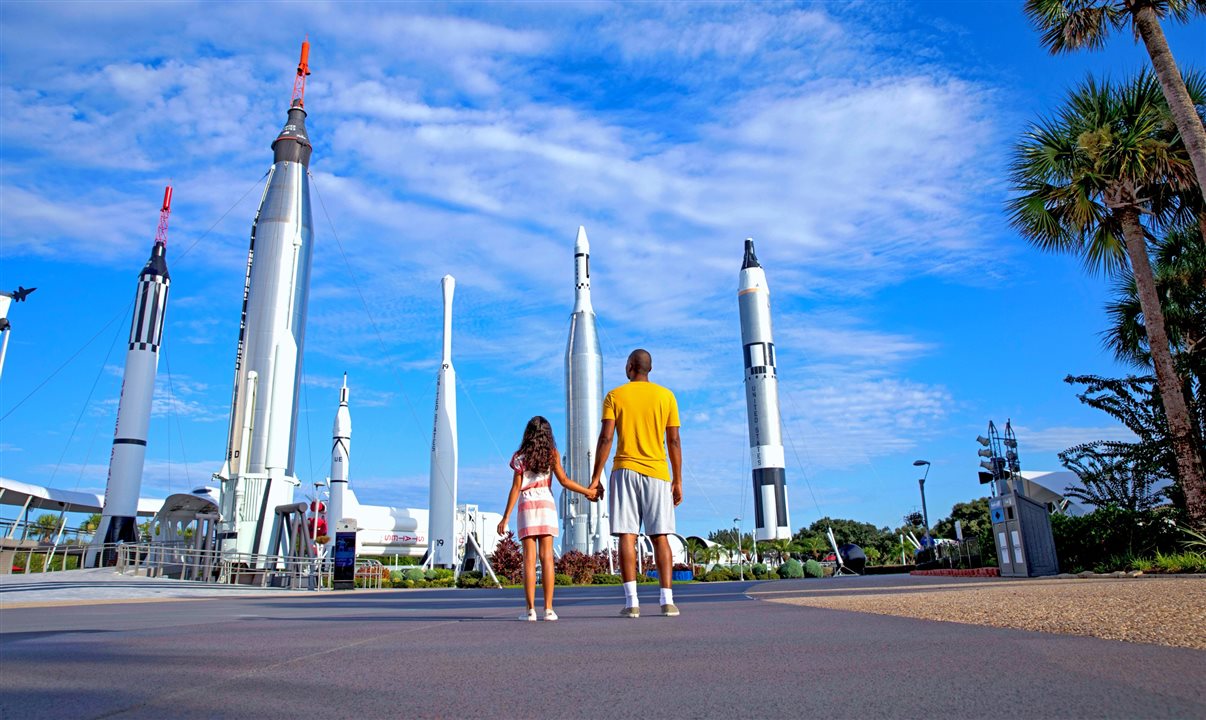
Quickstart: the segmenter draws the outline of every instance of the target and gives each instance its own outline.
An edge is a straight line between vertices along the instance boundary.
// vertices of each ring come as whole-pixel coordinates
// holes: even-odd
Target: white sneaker
[[[554,621],[558,620],[558,616],[553,609],[548,609],[544,611],[542,620],[547,621]]]
[[[529,609],[524,613],[517,618],[521,621],[535,622],[537,618],[535,609]]]

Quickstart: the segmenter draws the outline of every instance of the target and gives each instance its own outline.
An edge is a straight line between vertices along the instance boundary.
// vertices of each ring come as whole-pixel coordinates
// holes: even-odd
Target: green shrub
[[[406,578],[404,573],[401,571],[391,571],[389,577],[392,585],[396,587],[401,587]]]
[[[1126,510],[1115,506],[1098,507],[1094,512],[1078,517],[1056,514],[1051,516],[1052,531],[1061,568],[1064,572],[1076,572],[1108,566],[1111,558],[1146,556],[1161,552],[1170,553],[1177,550],[1179,536],[1167,513],[1161,510],[1139,512]]]
[[[593,574],[592,584],[599,585],[613,585],[622,583],[622,578],[619,574],[599,573]]]
[[[768,574],[767,566],[763,563],[756,563],[751,566],[752,573],[756,576],[760,576]]]
[[[781,565],[778,569],[778,573],[781,578],[802,578],[805,574],[805,568],[798,560],[790,559]],[[809,562],[816,562],[814,559]]]
[[[471,571],[460,574],[457,580],[457,586],[463,588],[475,588],[483,586],[483,575],[479,572]]]
[[[560,586],[566,586],[574,584],[573,579],[570,575],[562,573],[556,573],[554,576],[555,585]]]
[[[406,580],[414,581],[415,582],[427,579],[424,571],[420,568],[409,568],[403,572]]]
[[[707,582],[720,582],[733,580],[734,577],[727,568],[720,567],[715,567],[703,576],[703,580]]]
[[[803,576],[809,578],[821,578],[824,574],[823,568],[819,562],[813,559],[809,559],[803,566]]]

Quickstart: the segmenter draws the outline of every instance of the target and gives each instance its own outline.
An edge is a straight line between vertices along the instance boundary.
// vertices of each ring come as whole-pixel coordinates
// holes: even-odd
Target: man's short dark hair
[[[630,353],[627,363],[637,374],[648,374],[652,368],[652,362],[650,353],[646,350],[642,349],[636,349]]]

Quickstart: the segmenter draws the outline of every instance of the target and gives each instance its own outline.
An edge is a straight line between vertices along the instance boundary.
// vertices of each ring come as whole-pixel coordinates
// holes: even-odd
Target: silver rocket
[[[567,420],[565,469],[569,477],[584,485],[589,484],[594,462],[595,448],[601,421],[603,395],[602,360],[596,327],[596,318],[591,301],[590,276],[590,248],[585,228],[580,226],[577,233],[574,252],[575,276],[575,302],[571,316],[566,355],[566,416]],[[591,502],[581,495],[562,489],[559,507],[564,531],[561,547],[563,553],[573,549],[587,554],[609,549],[611,540],[606,503]]]
[[[456,402],[456,377],[451,355],[452,305],[455,283],[453,276],[445,275],[441,282],[443,294],[443,336],[442,357],[437,382],[430,467],[429,564],[433,566],[453,567],[459,560],[455,522],[457,499],[457,480],[458,448]]]
[[[303,43],[293,98],[284,127],[272,145],[275,159],[251,230],[239,341],[237,349],[227,459],[222,471],[221,520],[218,535],[223,552],[259,553],[267,548],[274,507],[292,502],[294,489],[299,483],[294,474],[294,455],[313,236],[307,169],[312,150],[305,126],[304,87],[308,69],[308,43]]]
[[[333,537],[337,523],[343,518],[345,493],[348,487],[351,433],[351,422],[348,401],[349,393],[346,372],[340,392],[340,402],[334,422],[332,440],[329,497],[326,514],[328,533]]]
[[[119,542],[136,542],[139,538],[136,516],[147,445],[147,437],[170,282],[166,259],[166,246],[172,189],[169,185],[165,190],[157,233],[150,257],[139,276],[134,307],[101,521],[94,536],[93,550],[89,552],[89,566],[110,565],[116,563],[116,553],[112,545]],[[100,553],[102,544],[110,547]]]
[[[740,273],[738,297],[742,343],[744,352],[745,382],[756,522],[755,539],[759,541],[790,539],[792,535],[788,514],[775,351],[772,332],[769,292],[766,276],[755,255],[753,239],[746,239],[744,259]]]

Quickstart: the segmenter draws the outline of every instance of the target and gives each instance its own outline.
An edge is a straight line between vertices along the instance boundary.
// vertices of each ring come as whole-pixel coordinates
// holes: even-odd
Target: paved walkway
[[[657,718],[1103,717],[1206,718],[1206,651],[802,606],[756,600],[758,591],[860,590],[870,594],[962,583],[971,590],[996,580],[933,578],[841,578],[822,580],[680,585],[675,590],[681,618],[656,617],[656,587],[641,587],[643,616],[636,621],[618,618],[620,591],[617,587],[558,588],[559,622],[518,623],[519,590],[430,590],[194,597],[192,602],[164,602],[111,595],[65,606],[11,607],[12,587],[0,586],[0,718],[336,717]]]

